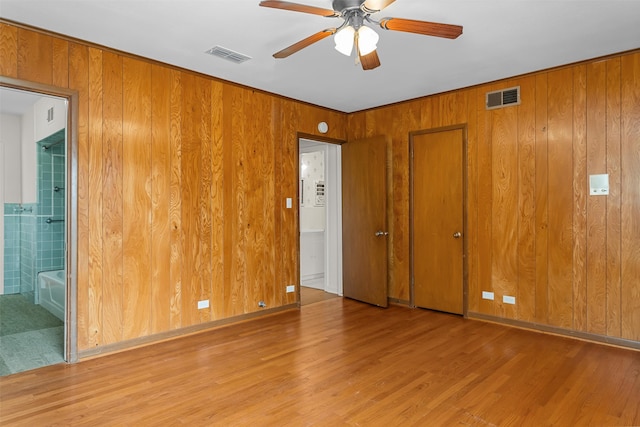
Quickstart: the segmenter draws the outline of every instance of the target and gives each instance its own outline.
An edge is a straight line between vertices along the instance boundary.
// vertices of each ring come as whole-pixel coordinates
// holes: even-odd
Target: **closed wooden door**
[[[384,137],[375,137],[362,140],[350,141],[342,145],[343,248],[343,295],[347,297],[382,307],[387,307],[387,268],[388,254],[387,209],[387,154],[388,140]]]
[[[415,306],[463,315],[464,240],[463,229],[464,166],[463,162],[464,128],[454,128],[437,131],[412,134],[411,142],[412,158],[412,237],[412,263],[414,299]]]

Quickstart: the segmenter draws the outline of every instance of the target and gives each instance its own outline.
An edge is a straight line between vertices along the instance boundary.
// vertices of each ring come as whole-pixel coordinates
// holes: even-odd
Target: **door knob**
[[[457,239],[461,237],[461,233],[459,232],[455,232],[453,235],[453,237]]]
[[[375,234],[376,237],[386,236],[390,233],[383,231],[376,231]]]

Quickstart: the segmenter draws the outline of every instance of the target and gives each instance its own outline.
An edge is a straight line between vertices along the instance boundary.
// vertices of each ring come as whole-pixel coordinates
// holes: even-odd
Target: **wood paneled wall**
[[[467,180],[467,220],[469,312],[611,337],[640,341],[640,53],[636,52],[502,81],[353,114],[348,117],[348,139],[381,134],[393,137],[394,201],[392,226],[393,260],[389,295],[400,300],[409,300],[409,132],[463,123],[468,124]],[[519,106],[487,111],[484,105],[486,92],[520,85],[522,102]],[[609,173],[610,195],[589,196],[588,175]],[[496,301],[481,300],[481,291],[495,291]],[[517,305],[504,305],[502,295],[516,296]]]
[[[390,297],[409,301],[409,132],[464,123],[468,125],[467,180],[467,220],[469,312],[602,335],[640,341],[640,55],[636,52],[511,79],[348,115],[293,101],[103,49],[0,22],[0,75],[72,89],[79,92],[78,235],[78,346],[80,351],[257,311],[260,299],[273,308],[295,302],[295,294],[285,294],[285,285],[298,283],[298,210],[284,208],[285,197],[297,198],[297,133],[315,134],[318,121],[329,122],[329,137],[337,139],[359,138],[383,134],[393,137],[392,262],[390,266]],[[520,85],[522,105],[488,112],[484,106],[485,92]],[[588,174],[609,173],[611,195],[597,198],[588,195]],[[481,300],[482,290],[496,292],[496,301]],[[203,298],[212,301],[209,309],[197,310],[196,303]],[[515,295],[516,305],[502,305],[502,295]]]
[[[285,209],[285,197],[297,198],[298,133],[315,134],[318,121],[329,122],[329,138],[346,139],[346,114],[303,104],[177,69],[0,22],[0,75],[75,90],[79,93],[78,132],[78,346],[79,352],[256,311],[261,300],[271,309],[296,302],[296,294],[285,294],[285,285],[298,283],[298,209]],[[197,310],[197,300],[210,299],[210,308]]]

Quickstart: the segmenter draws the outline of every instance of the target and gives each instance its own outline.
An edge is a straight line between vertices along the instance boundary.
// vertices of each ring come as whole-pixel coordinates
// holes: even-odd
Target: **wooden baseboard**
[[[532,330],[544,333],[568,337],[603,344],[637,350],[640,350],[640,342],[621,338],[612,337],[572,330],[536,323],[504,318],[478,313],[469,312],[467,315],[468,318],[506,325],[524,329]]]
[[[203,332],[227,325],[238,323],[256,318],[270,315],[284,311],[291,310],[298,310],[300,307],[299,303],[295,303],[279,307],[272,308],[219,320],[204,323],[161,333],[97,347],[92,349],[78,351],[78,360],[84,360],[106,355],[120,352],[175,339]]]
[[[410,306],[410,302],[408,301],[395,298],[388,297],[388,303],[391,304],[399,305]]]

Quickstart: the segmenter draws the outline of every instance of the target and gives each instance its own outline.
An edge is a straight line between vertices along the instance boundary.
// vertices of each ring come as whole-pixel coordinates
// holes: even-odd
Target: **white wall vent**
[[[487,110],[506,107],[507,106],[519,105],[521,103],[520,94],[520,86],[510,88],[486,93],[486,108]]]
[[[248,56],[220,46],[215,46],[205,52],[205,53],[227,60],[234,63],[239,64],[247,61],[253,58]]]

